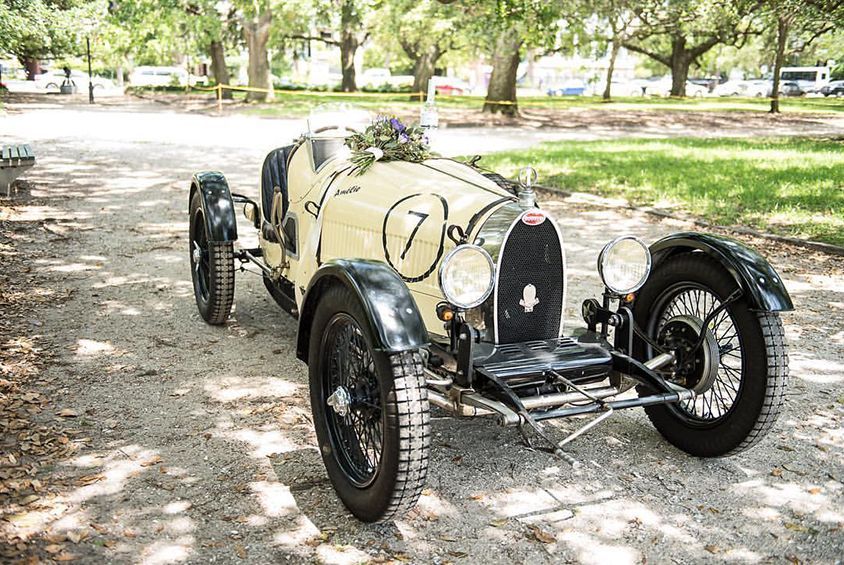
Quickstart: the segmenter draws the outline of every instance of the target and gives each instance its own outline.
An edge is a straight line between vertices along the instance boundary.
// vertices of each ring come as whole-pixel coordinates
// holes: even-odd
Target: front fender
[[[794,309],[790,296],[778,274],[768,261],[757,252],[734,240],[723,236],[691,232],[683,232],[670,235],[655,242],[650,248],[654,266],[675,253],[691,251],[700,251],[714,258],[732,275],[743,290],[751,309],[766,312],[790,311]]]
[[[221,172],[198,172],[193,176],[189,198],[189,204],[195,193],[199,190],[201,203],[206,223],[207,231],[209,240],[215,242],[232,242],[237,240],[237,226],[234,205],[229,187],[226,179]]]
[[[394,270],[384,263],[361,259],[334,259],[323,264],[314,275],[305,294],[300,314],[297,341],[297,357],[307,363],[311,322],[321,295],[331,284],[341,284],[352,290],[357,296],[366,314],[371,334],[375,337],[374,350],[393,353],[421,348],[428,343],[428,335],[421,315],[406,284]]]

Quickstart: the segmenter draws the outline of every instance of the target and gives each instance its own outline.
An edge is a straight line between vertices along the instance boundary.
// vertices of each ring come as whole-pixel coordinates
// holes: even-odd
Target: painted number
[[[400,257],[402,260],[405,259],[407,253],[410,249],[413,241],[420,227],[424,221],[428,218],[429,214],[424,213],[411,210],[412,211],[408,211],[408,215],[417,216],[419,219],[416,225],[413,229],[409,237],[405,247]]]

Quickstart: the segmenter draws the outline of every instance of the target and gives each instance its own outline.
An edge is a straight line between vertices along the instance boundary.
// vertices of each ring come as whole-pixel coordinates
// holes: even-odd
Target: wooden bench
[[[7,198],[10,196],[11,186],[14,180],[35,164],[35,157],[30,146],[26,144],[20,145],[8,145],[0,146],[0,187],[5,185]]]

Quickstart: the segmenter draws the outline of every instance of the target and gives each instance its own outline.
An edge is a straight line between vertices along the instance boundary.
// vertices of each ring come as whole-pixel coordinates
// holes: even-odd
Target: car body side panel
[[[419,306],[429,331],[436,335],[444,335],[442,324],[436,317],[435,306],[444,299],[437,279],[441,259],[458,244],[448,236],[449,226],[456,225],[465,231],[479,210],[509,202],[510,195],[468,167],[447,161],[446,173],[419,164],[400,162],[378,163],[363,175],[340,175],[331,185],[320,210],[322,221],[320,240],[317,252],[318,264],[337,258],[358,257],[384,262],[397,272],[410,289]],[[474,188],[458,175],[480,178],[484,188]]]

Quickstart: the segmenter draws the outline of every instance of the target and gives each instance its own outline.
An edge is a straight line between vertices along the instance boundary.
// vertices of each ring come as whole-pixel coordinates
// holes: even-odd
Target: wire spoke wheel
[[[324,374],[323,401],[331,407],[326,412],[328,428],[340,466],[351,482],[359,487],[365,487],[373,481],[378,472],[382,451],[384,421],[376,369],[372,355],[357,322],[347,314],[339,313],[328,323],[322,348],[326,370]]]
[[[192,226],[190,248],[191,266],[198,283],[198,291],[202,299],[206,301],[209,299],[210,285],[209,248],[202,209],[198,208],[194,215]]]
[[[653,358],[661,350],[673,352],[674,362],[662,372],[663,377],[694,391],[696,396],[691,400],[644,407],[646,414],[657,430],[673,445],[695,456],[712,457],[734,454],[755,444],[771,429],[782,407],[788,375],[788,359],[783,326],[777,313],[758,310],[740,290],[740,281],[717,260],[702,252],[679,252],[660,261],[637,297],[634,306],[635,321],[658,347],[641,340],[634,345],[635,357],[643,362]],[[639,387],[640,395],[653,394],[648,387]],[[725,306],[722,301],[734,296],[738,297]]]
[[[697,394],[694,399],[677,403],[678,410],[692,422],[704,423],[716,421],[727,415],[734,407],[742,386],[743,362],[744,357],[741,339],[734,320],[728,307],[716,315],[709,324],[708,329],[717,345],[717,359],[711,360],[717,363],[715,377],[707,389]],[[674,320],[693,320],[701,323],[721,306],[722,302],[710,289],[696,283],[680,283],[667,289],[655,305],[648,329],[649,334],[653,337],[658,337],[666,326]],[[688,386],[688,383],[679,383]]]

